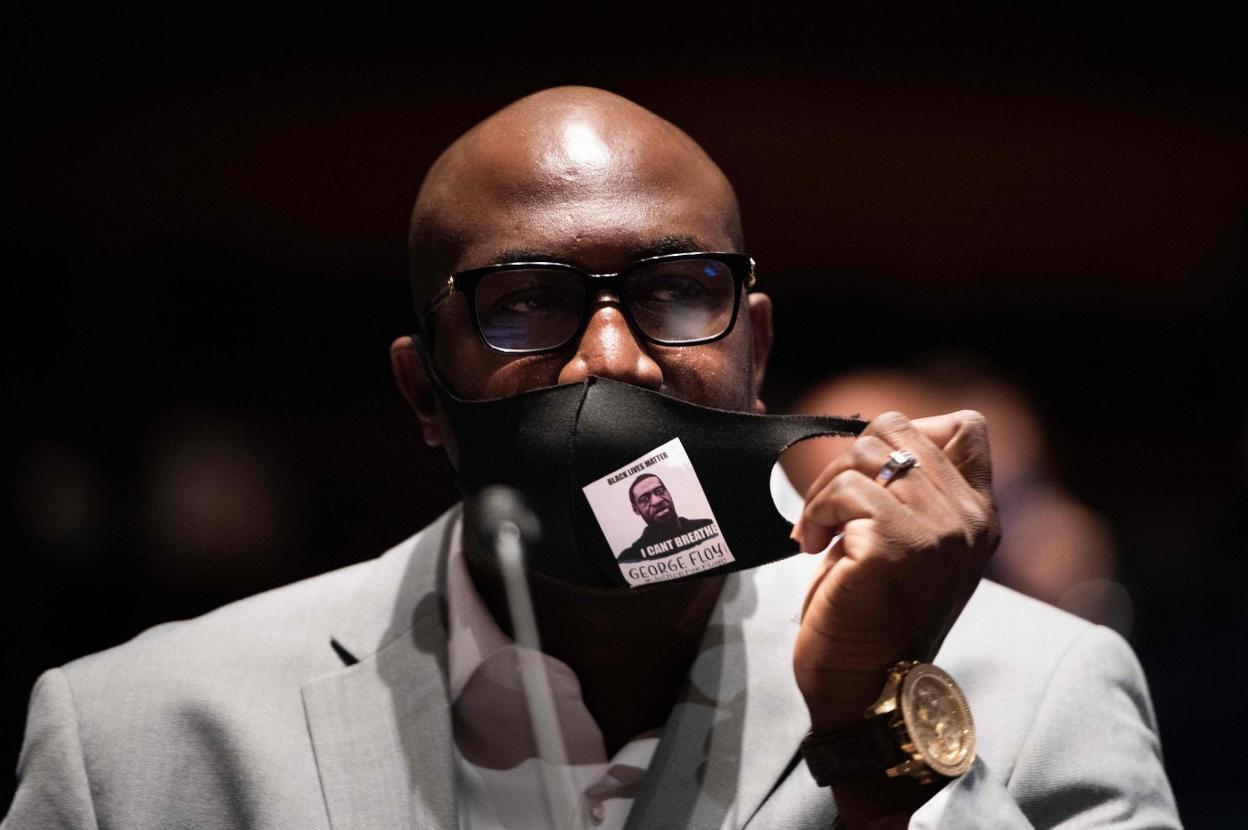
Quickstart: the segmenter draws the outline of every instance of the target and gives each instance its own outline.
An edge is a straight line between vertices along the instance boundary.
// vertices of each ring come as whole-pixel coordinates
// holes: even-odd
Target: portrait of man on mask
[[[671,493],[658,475],[644,474],[637,477],[629,489],[630,503],[633,511],[645,521],[646,527],[639,538],[618,557],[623,562],[639,561],[654,556],[675,552],[698,543],[714,534],[691,534],[712,524],[709,518],[689,519],[679,515]],[[662,544],[682,536],[687,537],[670,546]]]

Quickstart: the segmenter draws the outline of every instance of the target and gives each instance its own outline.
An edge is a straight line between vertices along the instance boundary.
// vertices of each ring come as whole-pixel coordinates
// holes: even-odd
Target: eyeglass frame
[[[756,283],[755,260],[746,254],[734,252],[707,252],[699,251],[658,255],[635,260],[618,272],[594,274],[566,262],[524,261],[495,264],[453,272],[439,291],[427,301],[424,312],[418,317],[417,333],[422,335],[431,331],[429,320],[438,305],[457,291],[464,295],[474,330],[482,344],[492,351],[507,354],[525,355],[555,352],[578,340],[588,326],[600,293],[609,289],[619,300],[618,305],[633,332],[647,342],[663,346],[683,346],[704,345],[721,339],[732,331],[739,315],[743,285],[747,294]],[[575,273],[581,276],[589,288],[579,324],[574,332],[556,346],[531,349],[512,349],[495,346],[487,341],[481,327],[475,303],[475,290],[485,276],[502,271],[530,269],[547,268]],[[724,330],[713,336],[691,340],[670,341],[652,337],[641,329],[634,318],[629,304],[623,301],[619,288],[630,271],[652,263],[692,259],[710,259],[726,265],[734,279],[732,313]],[[426,346],[432,352],[432,343]]]

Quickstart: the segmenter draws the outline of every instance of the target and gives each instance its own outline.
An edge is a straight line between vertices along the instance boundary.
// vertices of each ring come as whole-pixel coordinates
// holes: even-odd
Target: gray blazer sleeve
[[[97,828],[97,823],[79,737],[77,714],[72,692],[65,674],[60,668],[43,673],[36,684],[31,699],[24,742],[18,764],[18,787],[8,815],[0,824],[0,830],[30,830],[70,828]]]
[[[970,828],[1117,828],[1124,830],[1180,827],[1174,798],[1164,771],[1157,727],[1143,672],[1130,647],[1112,630],[1095,626],[1073,641],[1051,675],[1011,769],[978,760],[972,772],[951,786],[947,802],[937,824],[928,824],[917,814],[911,827]]]

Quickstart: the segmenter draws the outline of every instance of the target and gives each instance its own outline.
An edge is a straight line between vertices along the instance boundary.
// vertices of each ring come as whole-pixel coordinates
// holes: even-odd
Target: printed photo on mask
[[[711,509],[700,481],[679,438],[674,438],[583,488],[586,498],[628,584],[633,587],[692,575],[735,562]]]

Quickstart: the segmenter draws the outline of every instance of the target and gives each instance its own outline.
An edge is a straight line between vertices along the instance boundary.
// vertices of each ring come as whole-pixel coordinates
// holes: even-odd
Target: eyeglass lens
[[[735,301],[735,282],[729,266],[717,260],[695,258],[643,263],[627,270],[619,298],[643,336],[669,344],[712,338],[724,333],[730,324]],[[588,278],[573,270],[542,267],[499,270],[482,277],[475,291],[475,311],[482,335],[492,347],[507,350],[534,350],[560,347],[578,332],[587,307]]]

